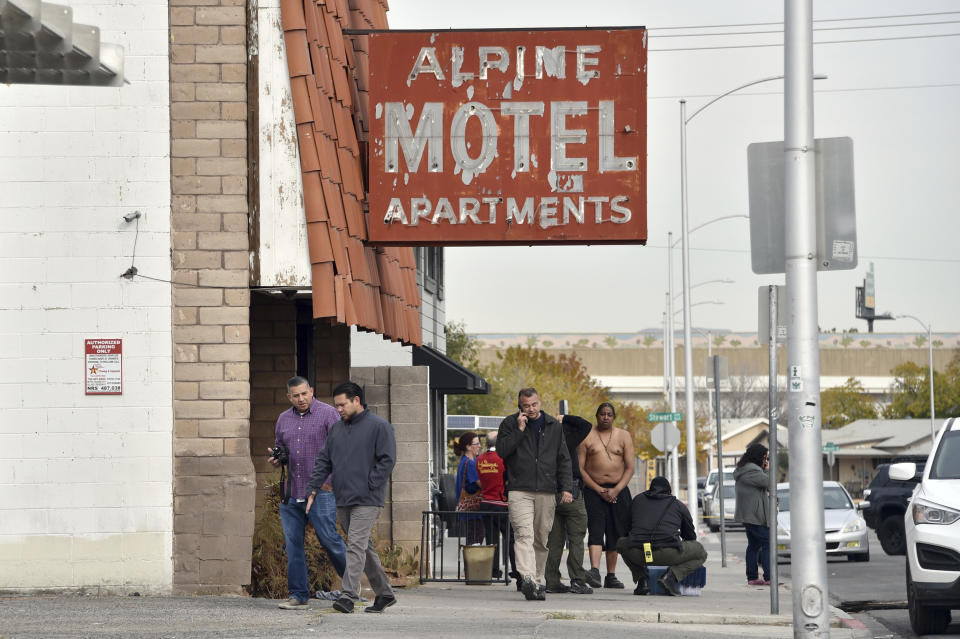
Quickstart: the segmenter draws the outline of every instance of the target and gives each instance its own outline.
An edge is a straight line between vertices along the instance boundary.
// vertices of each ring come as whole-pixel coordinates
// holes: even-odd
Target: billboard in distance
[[[465,245],[637,243],[646,242],[646,29],[640,28],[375,32],[370,35],[369,241],[385,245]]]

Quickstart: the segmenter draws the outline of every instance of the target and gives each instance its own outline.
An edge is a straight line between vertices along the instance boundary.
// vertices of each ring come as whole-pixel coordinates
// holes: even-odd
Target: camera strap
[[[280,489],[281,503],[285,505],[289,502],[289,496],[287,493],[287,477],[286,472],[287,468],[287,464],[283,463],[281,466],[280,485]]]

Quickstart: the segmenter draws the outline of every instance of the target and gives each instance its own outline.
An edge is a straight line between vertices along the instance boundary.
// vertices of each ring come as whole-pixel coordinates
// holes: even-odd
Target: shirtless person
[[[593,587],[601,587],[599,568],[601,553],[606,552],[607,573],[602,585],[606,588],[625,588],[615,573],[618,556],[616,546],[619,538],[629,533],[631,496],[627,485],[634,472],[635,452],[632,438],[628,431],[614,426],[615,410],[611,404],[604,402],[597,408],[597,424],[579,448],[578,456],[584,484],[584,499],[588,517],[588,540],[591,568],[586,573],[586,580]]]

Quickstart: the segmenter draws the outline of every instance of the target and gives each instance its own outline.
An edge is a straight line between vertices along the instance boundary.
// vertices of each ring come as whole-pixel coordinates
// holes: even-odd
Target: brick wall
[[[429,391],[429,371],[427,367],[412,366],[408,367],[357,367],[351,369],[351,379],[364,387],[366,401],[370,410],[391,422],[394,427],[397,444],[397,463],[392,475],[384,511],[378,522],[375,536],[411,550],[420,544],[422,510],[429,510],[429,426],[428,413]]]
[[[72,2],[74,23],[99,26],[103,40],[124,47],[126,85],[119,87],[0,84],[0,590],[73,592],[169,594],[172,582],[172,383],[170,260],[170,165],[167,6],[158,2]],[[84,339],[122,338],[122,395],[85,395]],[[144,277],[120,278],[133,262]],[[136,210],[143,216],[129,223],[122,218]]]
[[[173,280],[180,285],[174,286],[174,592],[187,593],[239,592],[249,582],[255,484],[249,445],[250,390],[249,385],[249,289],[247,165],[246,7],[239,0],[170,0],[170,58]]]

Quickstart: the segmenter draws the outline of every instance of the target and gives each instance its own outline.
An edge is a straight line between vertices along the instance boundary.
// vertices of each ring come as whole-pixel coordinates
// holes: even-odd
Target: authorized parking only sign
[[[85,339],[85,395],[122,395],[122,339]]]

